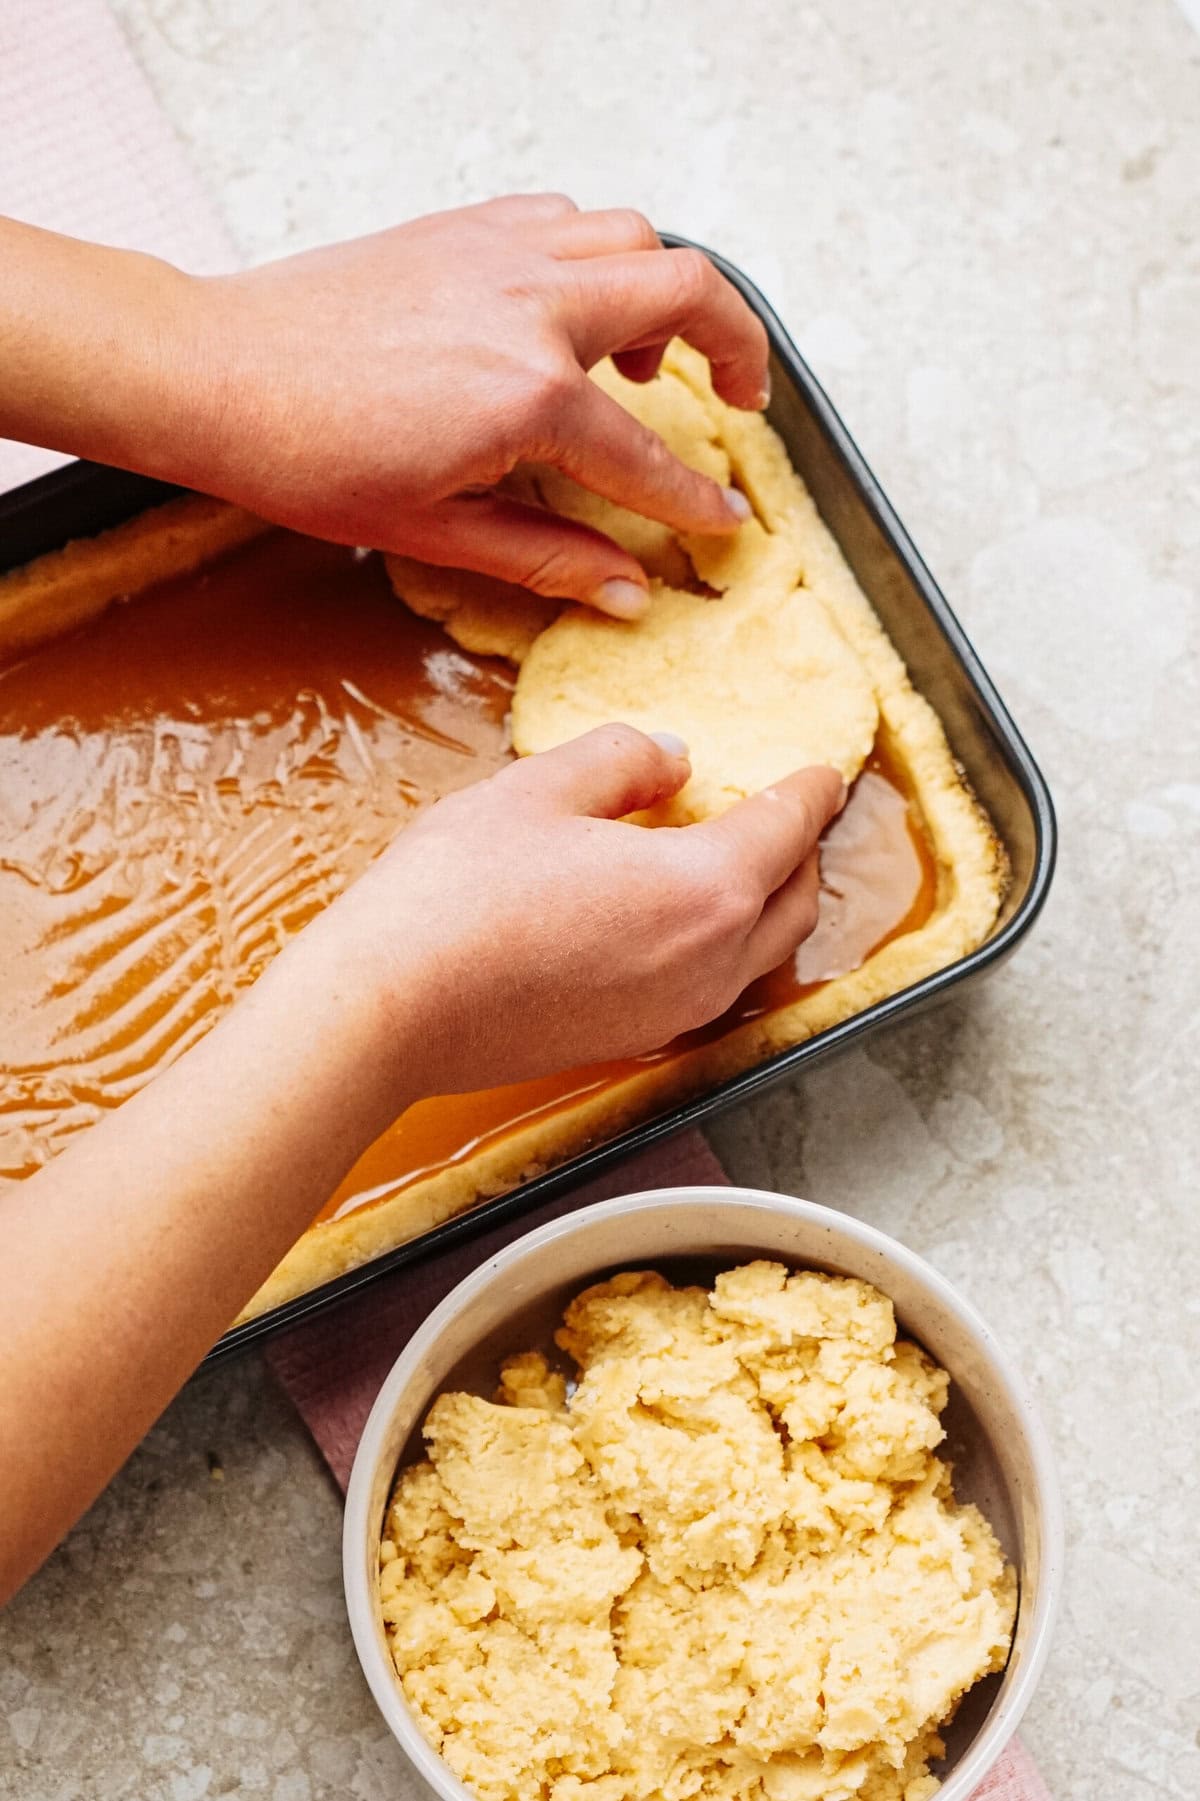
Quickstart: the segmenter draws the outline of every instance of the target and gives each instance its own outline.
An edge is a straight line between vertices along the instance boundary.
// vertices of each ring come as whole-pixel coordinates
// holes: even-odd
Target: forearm
[[[195,327],[197,282],[166,263],[150,256],[94,245],[0,218],[0,435],[170,478],[185,441],[199,426],[204,387],[199,336]]]
[[[28,1182],[13,1188],[0,1200],[0,1452],[4,1517],[0,1534],[0,1601],[20,1585],[105,1484],[211,1345],[314,1215],[359,1153],[417,1093],[396,1066],[396,1008],[376,1015],[370,976],[330,932],[305,934],[220,1026],[189,1055]],[[422,1030],[415,1003],[403,1033],[419,1063]]]

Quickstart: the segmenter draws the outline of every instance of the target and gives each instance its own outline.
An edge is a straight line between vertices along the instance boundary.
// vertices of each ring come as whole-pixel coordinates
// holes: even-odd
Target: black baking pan
[[[938,712],[958,761],[1008,849],[1012,880],[999,920],[985,944],[953,964],[789,1050],[488,1201],[305,1295],[230,1330],[208,1355],[216,1359],[333,1305],[387,1271],[416,1261],[519,1214],[637,1149],[707,1118],[994,970],[1009,956],[1041,910],[1051,881],[1055,851],[1055,819],[1046,783],[989,677],[853,440],[766,300],[740,271],[709,251],[713,261],[762,319],[770,338],[773,394],[769,417],[917,686]],[[98,465],[76,462],[0,497],[0,568],[15,567],[74,538],[93,534],[171,495],[170,487]]]

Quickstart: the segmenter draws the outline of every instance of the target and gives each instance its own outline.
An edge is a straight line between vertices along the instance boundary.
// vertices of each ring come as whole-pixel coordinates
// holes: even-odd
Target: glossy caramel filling
[[[469,655],[394,599],[378,558],[276,532],[187,577],[161,584],[0,671],[0,935],[6,974],[0,993],[0,1174],[23,1177],[196,1042],[295,932],[354,878],[419,807],[498,768],[510,756],[505,729],[513,677],[504,663]],[[821,923],[790,963],[755,984],[720,1021],[646,1058],[606,1064],[472,1095],[434,1098],[411,1108],[360,1158],[320,1218],[376,1204],[515,1130],[775,1008],[856,967],[885,941],[925,922],[936,901],[937,868],[905,784],[880,745],[823,844]]]

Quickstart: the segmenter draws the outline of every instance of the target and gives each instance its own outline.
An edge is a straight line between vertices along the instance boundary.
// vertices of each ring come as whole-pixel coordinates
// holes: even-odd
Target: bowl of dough
[[[694,1187],[627,1195],[554,1220],[490,1258],[443,1301],[411,1340],[382,1387],[359,1446],[346,1501],[343,1575],[356,1650],[377,1705],[427,1791],[445,1801],[686,1801],[927,1801],[966,1801],[1002,1752],[1030,1697],[1046,1655],[1062,1575],[1062,1514],[1046,1437],[1022,1384],[982,1320],[939,1274],[895,1241],[854,1219],[798,1199],[750,1190]]]

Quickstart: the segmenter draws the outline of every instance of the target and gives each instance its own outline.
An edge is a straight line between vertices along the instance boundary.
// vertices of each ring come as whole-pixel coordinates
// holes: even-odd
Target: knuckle
[[[465,789],[440,796],[434,803],[403,835],[408,838],[416,831],[427,836],[447,832],[453,841],[457,841],[462,835],[473,832],[480,811],[478,798],[472,798],[472,789]],[[495,781],[494,776],[487,781]]]
[[[724,847],[710,845],[696,858],[691,874],[693,908],[715,938],[722,939],[743,929],[754,914],[746,884],[732,857]]]
[[[747,882],[743,873],[735,869],[730,871],[719,897],[715,916],[730,934],[744,932],[755,922],[762,908],[759,898]]]
[[[619,721],[597,728],[598,733],[603,737],[610,749],[626,762],[633,762],[638,759],[648,762],[657,754],[656,748],[646,735],[628,723]]]
[[[693,248],[683,248],[672,253],[678,301],[686,308],[699,302],[708,292],[714,273],[713,266],[703,252]]]
[[[660,241],[657,233],[647,217],[635,208],[621,208],[616,211],[615,218],[619,231],[634,247],[648,249],[656,247]]]
[[[534,593],[549,598],[570,598],[578,572],[570,549],[565,546],[548,546],[518,577],[519,584]]]
[[[815,887],[806,891],[796,911],[795,925],[798,934],[797,943],[802,942],[810,936],[817,926],[820,907],[819,893]]]
[[[560,355],[547,355],[531,362],[526,374],[523,411],[528,425],[541,435],[552,433],[577,393],[582,374],[573,360]]]
[[[818,817],[810,796],[793,786],[776,785],[763,791],[764,797],[769,797],[778,810],[774,821],[781,839],[806,843],[815,842],[819,828]]]
[[[647,461],[656,469],[663,469],[674,466],[678,461],[664,439],[656,432],[647,427],[643,427],[642,443]]]
[[[494,803],[497,794],[503,801],[502,813],[510,819],[525,807],[536,803],[539,796],[544,792],[549,773],[545,758],[546,754],[520,756],[487,779],[486,787],[491,791],[493,804],[487,809],[490,824],[496,820],[498,811]],[[469,795],[478,793],[486,784],[476,783],[459,792]]]
[[[697,475],[680,462],[660,435],[646,426],[637,423],[630,442],[630,455],[635,457],[645,480],[653,484],[657,491],[665,485],[674,488],[682,484],[689,485],[693,480],[705,485],[705,478]]]
[[[726,1011],[736,1000],[744,985],[739,978],[734,962],[730,960],[711,970],[695,1000],[692,1024],[696,1026],[706,1024]]]
[[[792,836],[806,844],[815,842],[818,832],[818,819],[810,799],[803,795],[792,795],[788,802],[793,816],[792,827]]]

